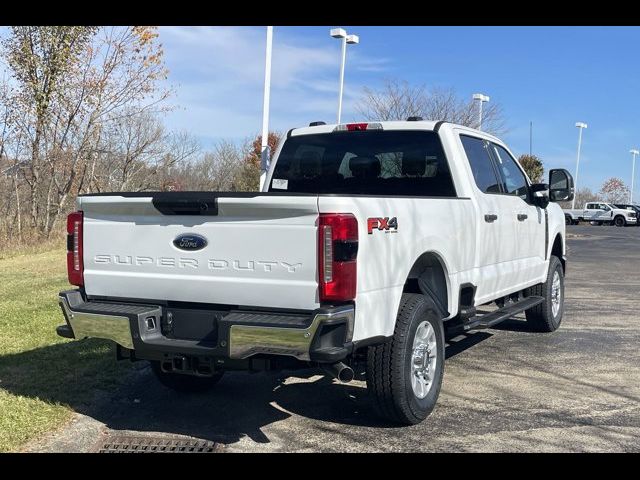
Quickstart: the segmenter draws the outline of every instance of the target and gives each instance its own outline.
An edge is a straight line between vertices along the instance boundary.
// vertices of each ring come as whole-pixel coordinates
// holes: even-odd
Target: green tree
[[[542,161],[535,155],[523,154],[518,159],[519,164],[521,165],[533,183],[539,183],[543,181],[544,175],[544,169]]]

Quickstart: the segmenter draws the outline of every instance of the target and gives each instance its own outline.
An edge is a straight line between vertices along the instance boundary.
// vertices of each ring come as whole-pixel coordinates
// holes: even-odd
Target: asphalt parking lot
[[[115,434],[131,434],[170,438],[195,438],[218,443],[223,451],[239,452],[324,451],[372,452],[409,451],[532,451],[640,451],[640,320],[637,315],[640,292],[640,227],[569,226],[565,316],[560,329],[552,334],[531,333],[519,316],[492,329],[457,338],[449,343],[443,388],[435,412],[423,423],[413,427],[397,427],[380,422],[370,412],[363,381],[343,385],[310,371],[288,378],[280,374],[229,374],[207,395],[179,395],[160,386],[146,365],[139,366],[121,391],[103,393],[90,410],[79,414],[64,428],[26,447],[32,451],[92,451]]]

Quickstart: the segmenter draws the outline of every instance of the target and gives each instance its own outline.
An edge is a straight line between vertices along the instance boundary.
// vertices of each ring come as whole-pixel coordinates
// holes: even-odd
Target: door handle
[[[484,218],[487,223],[491,223],[498,219],[498,216],[495,214],[485,214]]]
[[[519,221],[523,221],[527,219],[528,217],[528,215],[526,214],[519,214],[518,213],[517,218]]]

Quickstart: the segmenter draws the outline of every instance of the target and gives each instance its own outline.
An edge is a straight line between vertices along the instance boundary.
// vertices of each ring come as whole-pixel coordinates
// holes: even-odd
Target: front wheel
[[[431,298],[418,294],[403,294],[401,301],[394,334],[391,340],[386,343],[369,347],[367,354],[367,387],[374,400],[374,406],[377,413],[388,420],[407,425],[418,424],[430,414],[436,403],[441,387],[444,370],[444,331],[439,311]]]
[[[618,227],[623,227],[626,225],[626,221],[624,217],[619,215],[620,216],[616,216],[614,220],[614,225]]]
[[[564,271],[559,258],[551,255],[549,269],[546,281],[529,288],[525,292],[525,296],[540,296],[544,298],[543,302],[530,309],[525,312],[527,322],[537,331],[546,332],[551,332],[558,329],[562,320],[564,308]]]

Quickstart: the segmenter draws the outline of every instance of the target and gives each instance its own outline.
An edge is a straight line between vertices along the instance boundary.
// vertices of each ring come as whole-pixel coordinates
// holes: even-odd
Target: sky
[[[632,165],[630,148],[640,147],[640,119],[637,114],[639,103],[640,64],[637,53],[640,45],[640,27],[386,27],[333,25],[306,27],[274,26],[270,121],[270,129],[283,132],[319,119],[331,124],[336,119],[340,56],[340,41],[329,37],[329,30],[339,26],[360,37],[360,44],[348,46],[342,121],[358,121],[359,117],[354,107],[366,86],[373,89],[380,88],[385,79],[405,80],[414,85],[453,88],[461,98],[471,98],[472,93],[483,93],[502,106],[508,132],[501,137],[516,155],[529,152],[529,123],[533,121],[533,153],[542,159],[546,169],[561,167],[575,174],[578,131],[574,124],[579,121],[589,124],[583,135],[578,187],[587,186],[597,192],[605,179],[616,175],[630,186]],[[175,92],[170,101],[175,107],[164,119],[170,129],[192,133],[206,150],[222,139],[241,141],[261,132],[265,58],[266,27],[164,27],[158,28],[169,73],[167,82]],[[0,38],[6,34],[6,28],[0,28]]]
[[[575,171],[578,131],[576,121],[588,123],[588,128],[584,131],[578,184],[598,190],[606,178],[617,175],[630,185],[632,161],[629,150],[640,145],[640,120],[637,114],[640,73],[637,51],[640,44],[640,27],[369,27],[340,25],[349,32],[360,36],[360,44],[347,47],[343,121],[359,120],[354,107],[364,87],[379,88],[386,77],[428,86],[451,87],[464,99],[479,91],[502,105],[509,132],[501,137],[516,155],[529,152],[529,121],[533,122],[533,153],[542,158],[546,169],[560,167]],[[166,122],[171,128],[189,131],[198,137],[205,149],[221,138],[240,140],[261,131],[266,27],[160,27],[160,40],[164,47],[170,82],[177,92],[172,101],[179,107],[167,116]],[[270,130],[284,131],[317,120],[335,123],[341,42],[329,36],[329,29],[334,27],[274,27],[270,120]]]

